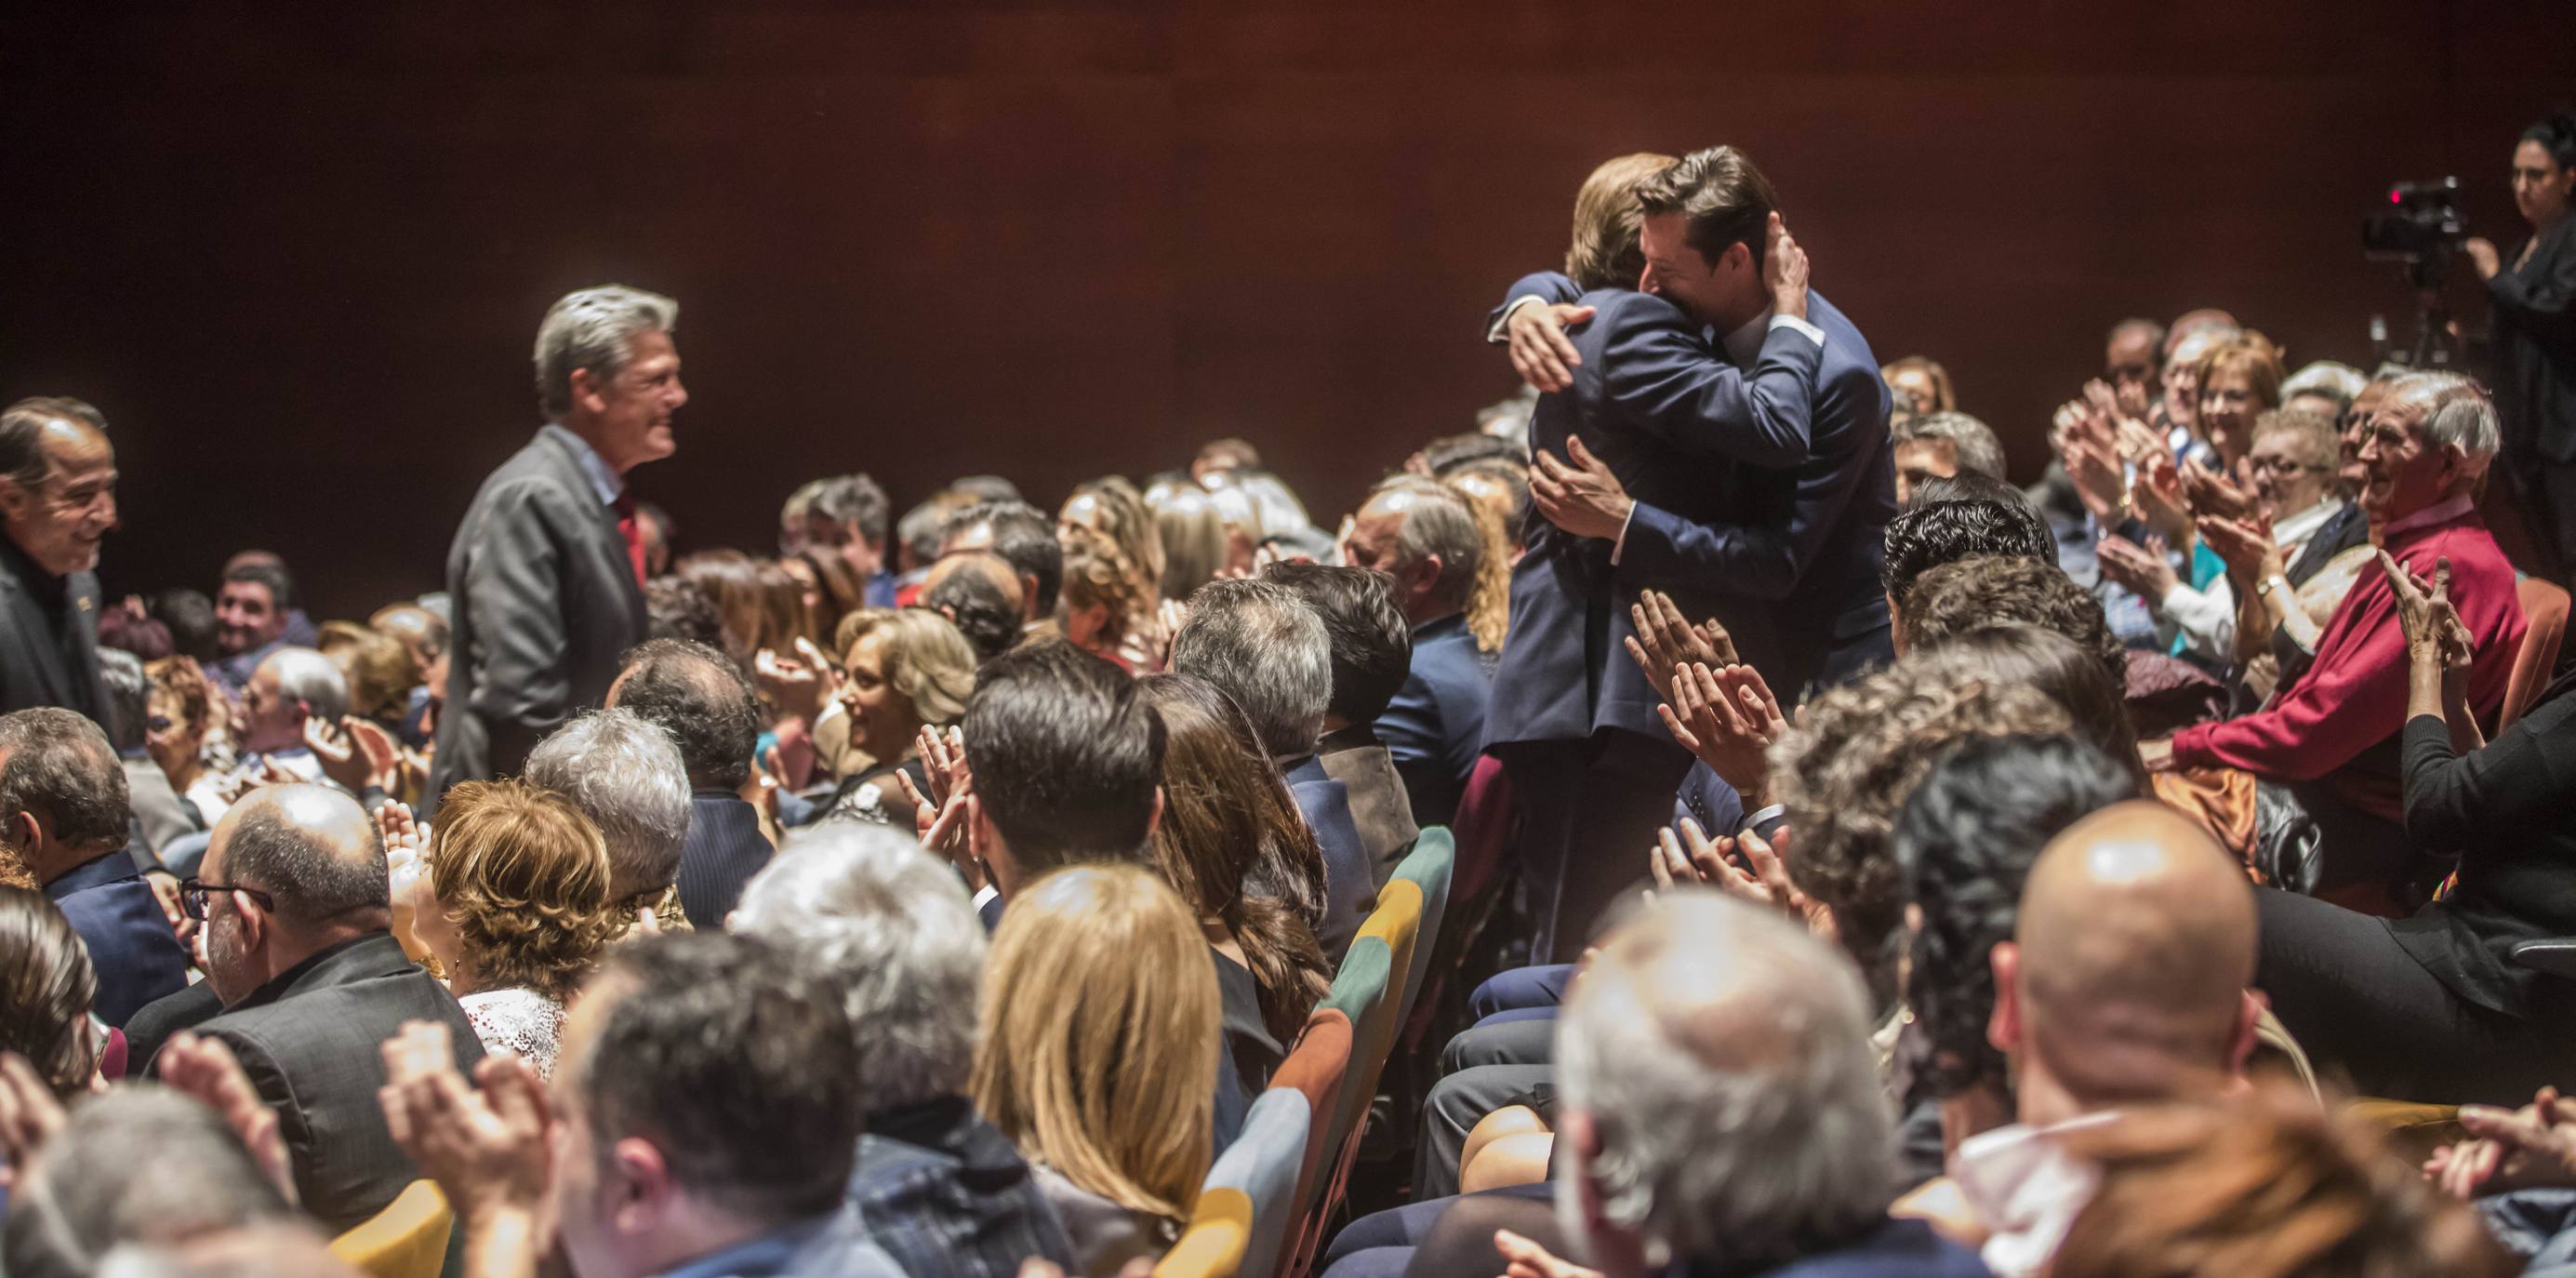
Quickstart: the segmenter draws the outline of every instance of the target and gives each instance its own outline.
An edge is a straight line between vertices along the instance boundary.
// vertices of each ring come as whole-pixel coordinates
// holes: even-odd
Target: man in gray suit
[[[446,565],[448,589],[455,602],[449,681],[424,817],[447,788],[460,781],[515,773],[539,739],[583,708],[598,705],[618,671],[618,655],[644,637],[643,536],[624,477],[634,466],[673,454],[672,417],[687,399],[672,338],[679,306],[667,297],[613,285],[569,293],[546,313],[535,347],[536,383],[547,422],[531,441],[486,480],[460,526]]]

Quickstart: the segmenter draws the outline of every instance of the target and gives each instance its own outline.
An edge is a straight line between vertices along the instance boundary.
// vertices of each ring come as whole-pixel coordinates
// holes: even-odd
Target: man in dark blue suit
[[[720,651],[692,641],[659,638],[635,648],[606,695],[608,706],[633,712],[663,730],[677,744],[692,787],[691,818],[675,881],[683,909],[695,929],[721,929],[748,880],[770,862],[774,850],[754,808],[739,793],[748,779],[759,730],[756,696],[736,665]]]
[[[1720,619],[1744,656],[1790,697],[1813,680],[1844,678],[1891,654],[1877,576],[1880,531],[1894,504],[1887,393],[1865,342],[1840,312],[1806,290],[1806,258],[1780,222],[1769,183],[1742,154],[1721,146],[1637,177],[1634,157],[1602,167],[1577,203],[1606,223],[1637,217],[1636,271],[1619,264],[1581,280],[1550,274],[1516,284],[1495,330],[1510,334],[1516,368],[1545,391],[1532,420],[1533,504],[1528,553],[1514,572],[1512,627],[1498,672],[1486,743],[1509,762],[1527,821],[1521,847],[1540,919],[1541,956],[1571,957],[1589,920],[1642,870],[1642,853],[1689,762],[1656,720],[1654,689],[1623,652],[1639,590],[1663,589],[1690,615]],[[1593,187],[1626,178],[1626,191],[1606,195]]]
[[[1342,547],[1344,562],[1391,574],[1413,640],[1409,668],[1403,683],[1377,719],[1375,727],[1405,785],[1416,825],[1449,826],[1483,746],[1487,708],[1492,695],[1492,669],[1468,628],[1464,612],[1484,555],[1483,543],[1467,500],[1433,481],[1407,475],[1384,482],[1355,515]]]
[[[117,1028],[145,1004],[184,989],[189,960],[153,890],[140,877],[126,848],[130,832],[128,789],[120,759],[98,725],[70,709],[47,707],[0,715],[0,848],[25,866],[67,918],[87,949],[98,984],[92,1010],[104,1023]]]

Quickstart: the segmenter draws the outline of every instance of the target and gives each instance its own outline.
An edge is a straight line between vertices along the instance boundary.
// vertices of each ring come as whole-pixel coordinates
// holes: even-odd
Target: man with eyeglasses
[[[48,705],[77,710],[105,728],[109,716],[96,645],[100,591],[95,572],[104,535],[117,525],[115,456],[100,412],[77,399],[41,397],[21,400],[0,413],[0,547],[0,713]]]
[[[388,1132],[376,1094],[388,1081],[379,1045],[414,1019],[446,1023],[457,1069],[470,1074],[483,1053],[471,1023],[447,988],[409,960],[391,934],[386,857],[378,827],[348,794],[317,785],[279,785],[253,791],[218,821],[197,876],[180,884],[181,909],[201,929],[205,982],[142,1008],[126,1027],[134,1059],[144,1061],[176,1030],[191,1028],[228,1045],[280,1125],[302,1207],[335,1234],[385,1208],[419,1174]]]

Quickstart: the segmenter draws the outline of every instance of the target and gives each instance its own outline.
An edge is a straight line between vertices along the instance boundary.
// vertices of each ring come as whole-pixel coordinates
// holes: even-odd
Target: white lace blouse
[[[487,1053],[509,1052],[527,1060],[541,1078],[551,1076],[566,1010],[560,1002],[528,989],[515,987],[470,993],[458,999]]]

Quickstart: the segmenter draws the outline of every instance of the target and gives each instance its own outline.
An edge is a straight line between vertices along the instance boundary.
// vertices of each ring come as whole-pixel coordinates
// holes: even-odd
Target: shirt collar
[[[2274,530],[2276,545],[2286,548],[2303,542],[2343,509],[2344,503],[2340,498],[2328,496],[2306,510],[2276,522]]]
[[[1766,309],[1745,324],[1724,337],[1723,344],[1728,356],[1739,368],[1749,370],[1756,364],[1773,318],[1773,311]]]
[[[572,449],[581,467],[603,505],[613,505],[625,489],[622,479],[589,443],[576,433],[558,423],[547,423],[542,430],[553,435]]]
[[[2015,1123],[1963,1140],[1952,1160],[1951,1175],[1975,1218],[1992,1232],[1982,1250],[1986,1265],[2001,1278],[2041,1273],[2076,1217],[2092,1197],[2099,1180],[2099,1170],[2065,1151],[2063,1135],[2115,1120],[2117,1111],[2099,1111],[2042,1129]]]
[[[2382,539],[2404,532],[2454,521],[2468,515],[2474,508],[2474,501],[2469,495],[2463,494],[2392,522],[2382,529]]]
[[[46,896],[57,901],[74,892],[138,877],[130,858],[121,847],[101,854],[61,875],[43,886]]]
[[[663,1271],[656,1278],[731,1278],[736,1275],[760,1275],[794,1273],[794,1265],[821,1236],[833,1218],[829,1215],[795,1222],[770,1232],[706,1254]]]

